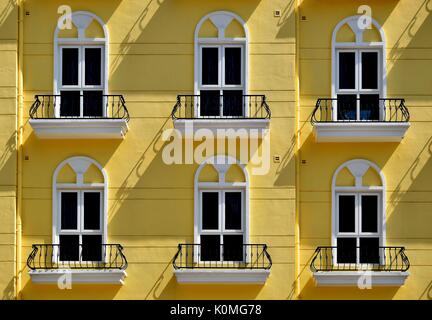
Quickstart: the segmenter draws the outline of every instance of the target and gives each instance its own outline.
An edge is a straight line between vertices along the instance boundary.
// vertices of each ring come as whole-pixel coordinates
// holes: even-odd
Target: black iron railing
[[[340,248],[329,246],[323,246],[316,249],[310,265],[311,272],[326,271],[361,271],[365,270],[374,271],[407,271],[410,266],[409,258],[405,255],[405,247],[391,247],[361,248],[361,247],[346,249],[348,248]]]
[[[129,114],[123,95],[97,95],[91,96],[75,95],[36,95],[35,100],[30,109],[29,113],[30,119],[118,119],[122,119],[129,120]],[[82,104],[82,111],[80,110]]]
[[[177,96],[177,101],[171,114],[173,119],[194,119],[198,118],[209,119],[271,119],[271,112],[264,95],[233,95],[229,94],[221,95],[202,95],[181,95]]]
[[[198,268],[203,269],[270,269],[272,265],[272,261],[267,249],[267,245],[263,244],[246,244],[234,246],[232,245],[208,246],[204,246],[200,244],[179,244],[177,252],[173,260],[173,265],[175,269],[194,269]]]
[[[334,122],[408,122],[410,119],[410,115],[405,103],[405,99],[395,98],[387,99],[371,97],[373,98],[355,98],[342,96],[337,98],[322,98],[318,99],[314,110],[311,117],[311,123]]]
[[[42,270],[59,269],[118,269],[123,270],[127,268],[128,263],[123,251],[123,247],[119,244],[103,244],[99,246],[86,247],[82,245],[74,247],[62,246],[58,244],[33,244],[31,252],[27,260],[27,265],[30,269],[35,270],[44,269]]]

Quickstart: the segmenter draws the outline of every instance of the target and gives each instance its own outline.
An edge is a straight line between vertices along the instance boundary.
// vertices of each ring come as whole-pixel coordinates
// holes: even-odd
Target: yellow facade
[[[430,151],[429,108],[431,83],[428,73],[432,47],[429,9],[423,0],[349,1],[289,0],[134,1],[116,0],[72,1],[0,0],[0,112],[2,156],[0,175],[1,190],[0,205],[0,291],[4,299],[428,299],[431,288],[431,238],[429,210]],[[178,95],[194,94],[195,28],[203,17],[215,11],[231,12],[242,19],[247,27],[247,94],[264,95],[271,110],[269,169],[265,175],[253,175],[253,164],[247,163],[249,213],[248,242],[267,245],[272,261],[270,275],[264,284],[180,284],[174,275],[173,260],[180,244],[196,242],[194,226],[195,187],[197,182],[216,183],[220,177],[212,166],[205,167],[195,182],[198,163],[166,165],[162,153],[168,142],[162,140],[164,130],[173,128],[172,110]],[[372,8],[372,16],[383,28],[386,38],[387,97],[405,98],[411,116],[409,129],[401,142],[316,143],[310,120],[317,98],[331,97],[332,31],[342,19],[358,14],[358,7],[366,4]],[[57,10],[64,4],[70,5],[72,12],[90,12],[101,19],[109,34],[108,49],[107,92],[124,96],[130,117],[129,129],[124,139],[44,139],[37,137],[29,115],[36,95],[53,95],[55,78],[54,53],[57,45],[54,35],[60,15]],[[376,163],[385,177],[386,246],[404,246],[411,264],[408,278],[403,286],[377,287],[367,290],[350,287],[317,287],[309,267],[316,247],[332,245],[332,177],[339,166],[352,159],[364,159]],[[121,244],[128,262],[124,284],[72,284],[72,290],[62,290],[55,284],[41,284],[31,280],[27,263],[33,244],[53,244],[54,184],[74,183],[80,179],[71,166],[65,166],[53,182],[55,170],[66,159],[83,156],[92,159],[104,169],[106,180],[97,165],[91,165],[82,176],[83,184],[107,185],[106,214],[106,243]],[[225,30],[224,37],[232,39],[246,37],[243,26],[234,20]],[[247,183],[240,167],[232,166],[224,177],[226,183]],[[199,31],[198,38],[218,39],[218,29],[208,19]],[[104,38],[104,30],[94,20],[85,32],[86,39]],[[380,175],[370,170],[362,177],[365,186],[380,186]],[[355,179],[347,172],[341,172],[337,186],[352,186]],[[77,38],[80,32],[75,26],[70,30],[61,30],[58,38]],[[350,42],[353,36],[350,30],[342,29],[337,41]],[[375,29],[363,36],[367,42],[380,41]],[[258,150],[262,153],[264,141],[260,138]],[[239,155],[224,151],[235,158]]]

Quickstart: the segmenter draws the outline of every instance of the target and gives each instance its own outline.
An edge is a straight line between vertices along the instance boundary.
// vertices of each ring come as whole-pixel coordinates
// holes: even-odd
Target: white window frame
[[[63,38],[58,36],[61,31],[57,26],[54,35],[54,71],[53,94],[60,95],[60,91],[80,91],[84,90],[89,91],[103,91],[102,95],[108,95],[109,54],[109,39],[108,28],[101,18],[90,12],[84,11],[76,11],[71,14],[72,22],[78,31],[78,37],[74,38]],[[62,86],[62,47],[79,48],[79,57],[78,86],[72,85]],[[101,86],[85,86],[84,55],[85,48],[102,48],[101,57]],[[86,30],[93,20],[98,22],[104,33],[103,38],[86,38]],[[81,92],[80,107],[80,114],[79,118],[83,118],[83,100]],[[60,109],[58,103],[54,112],[56,118],[60,118]],[[106,111],[103,107],[103,117],[106,117]],[[65,15],[59,19],[65,19]],[[57,25],[61,25],[61,20]],[[102,104],[105,105],[105,100]]]
[[[201,163],[195,174],[194,193],[194,243],[199,245],[201,234],[243,234],[243,244],[249,244],[249,218],[250,214],[249,209],[249,180],[248,173],[244,165],[242,164],[236,159],[232,157],[223,155],[218,155],[207,159]],[[202,193],[208,191],[226,192],[235,191],[242,191],[242,212],[242,231],[241,233],[237,230],[230,231],[226,231],[223,224],[224,219],[219,219],[219,230],[213,230],[202,230],[202,203],[201,198]],[[225,174],[232,165],[237,165],[243,171],[245,182],[225,182]],[[207,165],[213,165],[218,174],[218,182],[200,182],[199,177],[202,170]],[[199,262],[197,251],[194,252],[194,262]],[[224,213],[224,209],[219,208],[219,215]],[[250,256],[248,253],[245,262],[249,262]],[[219,202],[221,205],[222,201],[219,195]]]
[[[359,94],[378,94],[380,98],[386,98],[387,90],[386,52],[386,43],[384,31],[375,19],[371,18],[371,25],[375,27],[380,34],[381,40],[377,42],[363,42],[363,34],[366,29],[361,29],[358,27],[365,24],[358,22],[363,16],[355,15],[344,19],[338,23],[333,32],[332,39],[332,81],[331,90],[332,98],[337,98],[337,94],[356,94],[359,99]],[[344,89],[339,89],[339,52],[348,52],[351,51],[356,52],[356,90]],[[378,52],[378,89],[361,89],[361,52],[372,52],[370,51]],[[341,28],[347,24],[355,34],[355,42],[337,42],[337,34]],[[360,104],[357,100],[356,120],[360,122]],[[384,116],[384,106],[380,104],[380,119],[382,120]],[[337,121],[337,102],[333,114],[333,121]]]
[[[243,90],[243,95],[247,95],[249,90],[248,85],[248,30],[245,21],[239,16],[231,12],[225,11],[216,11],[205,16],[200,20],[195,29],[194,40],[194,89],[195,95],[199,95],[201,90],[220,90],[221,95],[223,90]],[[218,85],[202,85],[202,48],[206,47],[219,47],[219,74]],[[224,55],[227,47],[241,47],[241,85],[225,85],[224,72]],[[245,38],[229,38],[225,37],[225,30],[233,20],[236,20],[239,24],[243,26]],[[218,30],[218,38],[203,38],[199,37],[199,32],[204,22],[210,20]],[[197,101],[194,101],[195,112],[200,118],[200,112]],[[244,116],[247,117],[249,111],[246,107],[244,111]],[[227,117],[223,115],[223,109],[221,107],[220,116]]]
[[[379,167],[374,163],[370,161],[362,159],[353,159],[339,166],[333,175],[332,184],[332,246],[337,247],[337,237],[353,238],[357,238],[357,248],[359,245],[359,238],[373,238],[379,238],[379,246],[384,248],[386,241],[386,202],[385,198],[386,184],[384,175]],[[360,232],[361,224],[361,215],[359,211],[360,207],[358,203],[361,195],[378,195],[378,233],[366,233]],[[351,233],[345,232],[339,232],[339,219],[338,204],[340,195],[352,195],[356,196],[356,213],[355,224],[356,222],[355,232]],[[336,182],[339,174],[345,167],[355,178],[355,186],[337,186]],[[363,176],[371,167],[379,176],[381,180],[381,186],[363,186]],[[336,255],[333,255],[333,264],[337,266]],[[360,268],[366,264],[356,263]],[[359,252],[357,252],[356,258],[358,263],[359,256]]]
[[[105,170],[97,161],[87,157],[80,156],[67,159],[60,163],[55,170],[53,175],[52,212],[53,210],[52,223],[52,244],[60,244],[59,239],[60,235],[86,235],[87,234],[102,235],[102,244],[107,244],[108,191],[108,178]],[[101,192],[101,201],[100,230],[84,230],[82,215],[83,211],[83,196],[84,192]],[[78,192],[78,204],[77,230],[61,230],[61,192]],[[100,171],[103,177],[103,183],[84,183],[84,174],[91,165],[96,166]],[[76,180],[74,183],[62,183],[58,182],[58,176],[61,170],[67,165],[75,172]],[[54,262],[57,262],[57,251],[54,249],[53,256]],[[81,243],[81,236],[80,237],[80,245]]]

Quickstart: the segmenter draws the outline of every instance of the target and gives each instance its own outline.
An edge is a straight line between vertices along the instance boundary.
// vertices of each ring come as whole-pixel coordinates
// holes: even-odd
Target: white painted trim
[[[264,135],[266,134],[266,129],[269,129],[270,119],[218,119],[214,120],[210,119],[175,119],[174,122],[174,128],[180,131],[184,136],[186,132],[186,128],[188,129],[192,128],[194,133],[200,129],[209,129],[212,133],[216,135],[218,129],[232,129],[236,130],[241,129],[251,130],[252,129],[259,130],[259,134]],[[231,136],[227,135],[228,139]]]
[[[60,217],[58,196],[59,186],[57,182],[58,175],[62,168],[67,165],[76,173],[76,185],[75,189],[78,190],[85,188],[89,191],[89,185],[83,183],[83,176],[91,164],[95,165],[99,169],[102,174],[104,179],[103,186],[103,197],[102,220],[101,226],[102,234],[102,243],[106,245],[107,241],[108,208],[108,176],[104,168],[97,162],[89,157],[81,156],[75,156],[67,159],[61,162],[54,171],[52,183],[53,184],[52,195],[52,244],[59,244],[60,224]],[[96,187],[95,190],[101,190],[101,187]]]
[[[218,270],[214,269],[210,270],[196,269],[184,269],[180,270],[175,270],[174,273],[178,283],[189,284],[207,284],[211,283],[224,284],[264,284],[269,276],[270,274],[270,270],[244,270],[230,269]]]
[[[84,119],[76,118],[74,119],[30,119],[29,122],[38,138],[43,139],[124,139],[125,136],[129,128],[127,121],[124,119]]]
[[[353,123],[347,122],[322,122],[313,124],[314,129],[313,129],[316,142],[399,142],[404,138],[407,131],[410,126],[410,122],[387,122],[383,123],[365,122],[357,122]]]
[[[33,270],[29,271],[29,274],[33,283],[42,284],[58,284],[59,280],[62,285],[65,282],[60,278],[66,275],[71,275],[72,284],[105,284],[124,285],[124,280],[127,275],[126,271],[122,270],[84,270],[57,269],[53,270]]]
[[[336,196],[341,193],[341,188],[336,186],[337,177],[342,169],[347,168],[355,178],[355,186],[349,189],[349,193],[364,193],[364,187],[362,183],[362,178],[369,168],[373,168],[380,177],[381,179],[381,188],[374,188],[372,193],[379,193],[381,202],[381,225],[378,226],[380,242],[379,246],[385,246],[386,240],[386,182],[385,177],[380,167],[371,161],[363,159],[354,159],[344,163],[337,168],[332,177],[332,209],[331,213],[332,217],[332,246],[336,247],[337,245],[338,228],[337,223],[337,213]],[[352,235],[357,237],[359,235]]]
[[[379,271],[375,272],[363,271],[330,271],[326,272],[321,271],[313,273],[316,286],[359,286],[359,282],[362,285],[381,286],[402,286],[409,275],[409,272],[389,271]],[[365,284],[362,279],[370,276],[370,282]]]
[[[245,164],[243,164],[233,157],[225,155],[215,155],[217,156],[212,156],[203,161],[195,172],[194,183],[194,243],[199,245],[200,241],[201,211],[200,194],[201,190],[221,189],[219,190],[235,188],[243,190],[244,200],[244,222],[243,227],[244,243],[248,244],[250,239],[249,236],[250,225],[249,182],[249,176]],[[238,165],[243,171],[245,182],[231,183],[225,183],[225,174],[232,165]],[[216,183],[200,182],[199,177],[202,170],[208,164],[212,165],[218,173],[219,178],[219,182]],[[193,258],[197,261],[197,255]]]

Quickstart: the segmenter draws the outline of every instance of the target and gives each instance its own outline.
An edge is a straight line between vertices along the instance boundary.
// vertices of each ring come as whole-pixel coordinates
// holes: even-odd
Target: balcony
[[[129,114],[124,99],[122,95],[103,95],[99,94],[89,95],[74,95],[70,94],[66,91],[59,95],[37,95],[29,113],[30,118],[29,122],[38,138],[45,139],[123,139],[128,129]]]
[[[405,103],[405,99],[385,99],[373,97],[368,99],[366,95],[360,98],[352,98],[350,94],[333,99],[318,99],[314,110],[311,117],[311,122],[314,129],[314,134],[317,142],[399,142],[402,140],[410,126],[410,115]]]
[[[181,95],[177,96],[177,101],[171,114],[174,123],[174,127],[184,133],[188,127],[194,132],[199,129],[207,129],[212,130],[215,134],[217,129],[256,129],[261,130],[268,129],[271,116],[271,112],[264,95],[246,95],[236,94],[228,94],[220,95],[218,90],[214,95],[210,90],[207,94],[197,95]]]
[[[127,260],[123,252],[123,247],[119,244],[103,244],[99,246],[72,246],[68,245],[62,246],[58,244],[33,244],[31,252],[27,260],[27,265],[31,271],[29,273],[33,283],[56,284],[69,276],[72,283],[89,283],[112,284],[124,284],[124,279],[126,276]]]
[[[231,283],[254,284],[264,284],[270,273],[270,269],[272,265],[272,261],[265,244],[245,244],[238,246],[230,245],[210,246],[206,246],[199,244],[179,244],[177,252],[173,260],[174,272],[179,283]]]
[[[363,286],[367,285],[376,286],[402,286],[409,274],[407,271],[410,266],[409,260],[405,253],[405,247],[350,248],[340,248],[328,246],[323,246],[316,249],[310,265],[315,281],[318,286]]]

